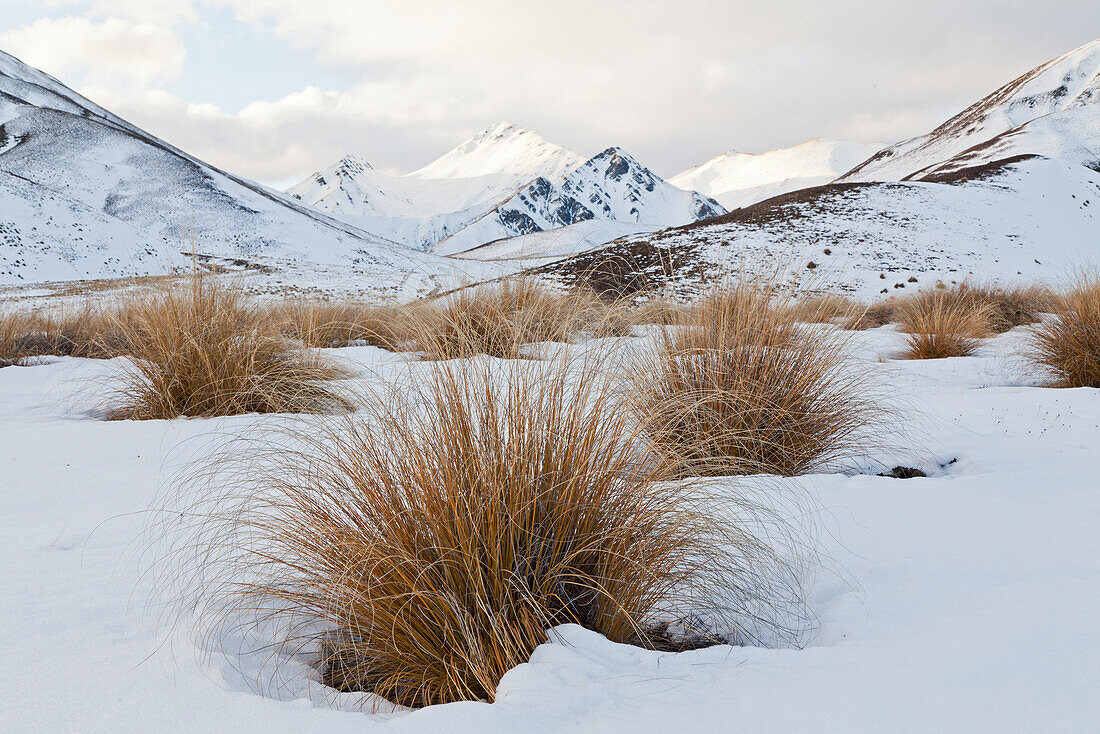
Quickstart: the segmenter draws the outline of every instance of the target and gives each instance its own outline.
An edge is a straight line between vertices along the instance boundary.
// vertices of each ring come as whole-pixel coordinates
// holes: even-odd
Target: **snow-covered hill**
[[[266,256],[309,259],[318,262],[345,263],[400,275],[408,270],[441,271],[447,263],[404,248],[305,206],[283,194],[219,170],[150,135],[73,92],[58,81],[0,52],[0,191],[4,197],[0,215],[0,284],[155,273],[187,265],[179,251],[193,247],[201,252],[243,257]]]
[[[1033,69],[979,101],[928,134],[884,149],[839,179],[843,181],[885,181],[923,178],[1025,154],[1040,155],[1095,167],[1100,166],[1100,39]]]
[[[866,144],[815,138],[795,146],[757,154],[729,151],[668,179],[670,183],[687,190],[697,191],[709,196],[730,210],[749,205],[777,195],[830,182],[882,148],[881,144]]]
[[[814,276],[818,286],[834,285],[861,298],[963,280],[1055,281],[1077,266],[1100,259],[1100,173],[1079,165],[1035,156],[960,172],[954,178],[890,183],[836,184],[789,193],[730,213],[709,222],[618,240],[607,247],[544,267],[542,272],[568,281],[607,260],[621,260],[633,271],[657,274],[671,266],[676,284],[690,290],[701,277],[752,267],[766,274],[782,264]]]
[[[558,181],[541,176],[527,187],[468,227],[434,246],[431,251],[441,254],[455,254],[470,250],[488,242],[562,227],[593,219],[609,220],[658,228],[694,222],[722,214],[725,210],[719,203],[696,192],[683,190],[662,179],[620,148],[611,147],[598,154]]]
[[[467,140],[427,166],[404,176],[393,176],[376,171],[364,159],[348,155],[330,168],[320,171],[287,191],[295,199],[384,237],[422,250],[462,229],[539,177],[558,178],[584,162],[583,157],[563,147],[549,143],[537,134],[507,123],[500,123]]]

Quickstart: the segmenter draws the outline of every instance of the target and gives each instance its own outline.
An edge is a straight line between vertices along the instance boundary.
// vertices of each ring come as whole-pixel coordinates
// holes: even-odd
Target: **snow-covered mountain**
[[[1055,280],[1074,268],[1100,259],[1100,40],[1046,63],[978,102],[927,135],[883,150],[832,184],[794,191],[736,210],[709,222],[624,238],[604,248],[543,267],[543,272],[568,278],[586,272],[596,261],[620,260],[639,272],[672,266],[682,283],[714,271],[751,266],[772,269],[777,262],[814,271],[820,283],[837,283],[844,289],[865,297],[965,279]]]
[[[557,228],[592,219],[606,219],[630,225],[614,230],[619,235],[637,230],[639,224],[657,229],[724,213],[724,209],[710,198],[672,186],[622,151],[613,147],[587,160],[572,151],[545,141],[540,135],[503,122],[476,135],[423,168],[401,177],[378,173],[365,161],[350,155],[287,191],[299,200],[387,238],[441,254],[454,254],[475,248],[490,241]]]
[[[722,214],[725,210],[719,203],[696,192],[683,190],[662,179],[620,148],[613,147],[602,151],[559,180],[541,177],[468,227],[435,245],[431,251],[441,254],[457,254],[496,240],[564,227],[588,220],[600,219],[658,228],[694,222]]]
[[[427,166],[404,176],[393,176],[376,171],[364,160],[355,156],[346,156],[330,168],[320,171],[287,191],[295,199],[389,239],[421,250],[463,229],[538,177],[559,178],[585,161],[579,154],[548,142],[537,134],[507,123],[500,123],[467,140]]]
[[[828,183],[857,165],[882,148],[881,144],[866,144],[815,138],[794,146],[757,154],[730,151],[669,178],[669,182],[681,188],[700,192],[711,197],[730,210],[746,206],[783,193]]]
[[[118,117],[65,87],[59,81],[0,51],[0,255],[0,284],[157,273],[188,264],[179,251],[193,247],[201,252],[244,257],[262,255],[358,265],[398,275],[411,269],[430,270],[442,263],[305,206],[283,194],[225,172],[196,159]]]
[[[516,126],[508,122],[501,122],[477,134],[426,166],[409,174],[408,178],[431,179],[467,179],[488,176],[508,176],[529,181],[539,176],[556,178],[564,175],[584,162],[584,157],[564,147],[548,142],[538,134]]]
[[[1039,155],[1092,166],[1100,166],[1100,40],[1096,40],[1033,69],[987,96],[927,134],[884,149],[839,179],[843,181],[886,181],[924,178],[1019,155]]]

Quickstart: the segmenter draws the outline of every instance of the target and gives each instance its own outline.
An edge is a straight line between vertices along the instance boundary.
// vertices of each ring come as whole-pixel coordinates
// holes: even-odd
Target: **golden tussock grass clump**
[[[457,359],[482,354],[503,358],[518,358],[524,356],[523,348],[526,344],[551,341],[564,342],[580,330],[598,331],[607,327],[608,307],[593,296],[578,292],[556,293],[530,280],[514,279],[494,285],[463,289],[436,303],[411,308],[411,331],[416,348],[429,360]]]
[[[168,285],[159,293],[125,302],[114,322],[120,333],[121,351],[132,359],[117,377],[107,416],[111,419],[168,419],[181,416],[204,417],[249,413],[312,412],[338,409],[345,403],[324,383],[344,373],[278,333],[262,309],[249,301],[238,288],[220,285],[197,275],[189,285]]]
[[[901,328],[906,334],[906,346],[901,356],[906,359],[932,359],[971,356],[981,343],[981,339],[990,335],[991,305],[964,298],[958,298],[954,291],[934,290],[906,300],[902,305],[900,313]]]
[[[852,314],[843,325],[845,329],[857,331],[879,328],[895,321],[899,318],[900,305],[898,299],[890,299],[882,302],[872,304]]]
[[[280,332],[312,348],[341,347],[360,342],[390,350],[396,350],[409,339],[408,315],[406,311],[398,307],[318,300],[314,301],[290,301],[277,303],[268,307],[268,314],[277,322]]]
[[[28,357],[35,356],[34,351],[28,347],[27,340],[34,330],[31,314],[20,312],[6,312],[0,314],[0,367],[10,366],[23,363]]]
[[[805,294],[793,299],[789,307],[794,318],[798,321],[806,323],[846,323],[859,315],[868,311],[866,307],[850,298],[839,294],[823,293],[821,294]]]
[[[492,700],[503,673],[527,660],[553,626],[573,622],[615,641],[675,651],[722,641],[754,642],[760,634],[797,630],[785,625],[800,596],[792,569],[747,518],[752,506],[727,489],[721,500],[707,496],[701,487],[668,480],[668,468],[646,454],[627,411],[618,409],[609,380],[592,364],[555,360],[435,364],[432,379],[413,391],[374,393],[357,413],[308,420],[274,440],[272,432],[232,453],[241,463],[214,464],[219,471],[206,481],[214,494],[190,505],[196,533],[180,540],[201,580],[208,629],[237,638],[241,629],[276,629],[274,636],[297,652],[311,651],[323,682],[340,691],[368,691],[397,704],[414,707],[464,700]]]
[[[699,304],[692,326],[664,331],[654,351],[634,367],[633,408],[650,441],[686,474],[702,476],[767,473],[793,476],[822,468],[859,450],[865,441],[864,432],[878,413],[869,397],[873,389],[865,370],[856,368],[846,353],[847,342],[842,331],[826,325],[800,325],[786,295],[772,295],[772,290],[743,281],[715,291]]]
[[[1084,273],[1069,290],[1055,299],[1053,309],[1056,316],[1033,327],[1031,334],[1031,359],[1034,364],[1050,373],[1058,386],[1100,388],[1100,275]]]
[[[653,298],[631,308],[630,317],[633,323],[639,325],[660,325],[664,326],[681,325],[689,323],[692,313],[692,307],[669,298]]]
[[[952,287],[933,291],[925,291],[911,298],[918,302],[924,299],[937,298],[937,304],[952,300],[959,310],[971,309],[977,311],[985,310],[987,317],[986,330],[995,334],[1003,333],[1014,327],[1037,322],[1041,314],[1050,311],[1054,302],[1054,296],[1050,289],[1039,285],[1025,286],[1007,286],[965,282]]]
[[[0,316],[0,364],[21,364],[30,358],[42,356],[66,356],[107,359],[122,355],[123,343],[118,325],[123,316],[119,311],[86,301],[80,307],[29,312],[13,312]]]

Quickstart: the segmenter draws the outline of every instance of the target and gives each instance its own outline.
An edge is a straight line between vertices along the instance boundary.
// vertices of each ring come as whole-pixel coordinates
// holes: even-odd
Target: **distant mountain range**
[[[697,190],[713,198],[729,210],[747,206],[783,193],[828,183],[864,161],[883,147],[882,144],[865,144],[815,138],[799,145],[758,154],[730,151],[670,178],[669,182],[684,189]]]
[[[1029,277],[1051,274],[1055,265],[1096,258],[1100,201],[1100,49],[1100,40],[1052,60],[997,90],[924,136],[885,147],[819,139],[758,155],[731,151],[665,180],[617,146],[586,157],[506,122],[490,127],[419,170],[400,176],[381,173],[351,154],[282,193],[218,169],[143,131],[11,56],[0,55],[0,285],[163,272],[189,266],[183,251],[219,256],[224,260],[307,263],[352,269],[375,287],[414,292],[444,287],[438,276],[478,279],[538,264],[567,273],[600,257],[662,253],[694,273],[747,258],[773,264],[778,258],[834,267],[851,290],[870,293],[918,282],[994,274]],[[406,288],[411,273],[420,285]]]
[[[927,134],[880,150],[828,184],[791,191],[702,222],[650,234],[638,234],[542,267],[544,274],[571,279],[600,262],[617,262],[626,271],[641,273],[672,269],[673,279],[681,283],[745,266],[769,269],[782,262],[862,296],[966,280],[1053,280],[1100,260],[1100,40],[1050,61],[1002,87]],[[709,163],[672,179],[705,188]]]
[[[288,190],[297,199],[385,237],[441,254],[457,254],[496,240],[565,227],[585,221],[598,219],[659,228],[687,223],[725,213],[724,207],[706,196],[671,185],[619,148],[610,148],[589,159],[510,123],[500,123],[474,136],[429,165],[402,177],[380,174],[364,161],[351,155]]]

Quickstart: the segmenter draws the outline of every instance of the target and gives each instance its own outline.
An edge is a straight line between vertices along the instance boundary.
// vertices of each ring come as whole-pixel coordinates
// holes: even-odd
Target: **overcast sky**
[[[925,132],[966,105],[1039,63],[1100,37],[1100,1],[1016,0],[769,0],[581,1],[459,0],[0,0],[0,48],[49,73],[113,112],[213,164],[271,184],[286,185],[352,151],[384,170],[401,173],[424,165],[462,140],[497,121],[508,120],[585,154],[618,144],[665,176],[731,149],[759,152],[819,136],[870,142],[896,140]]]

